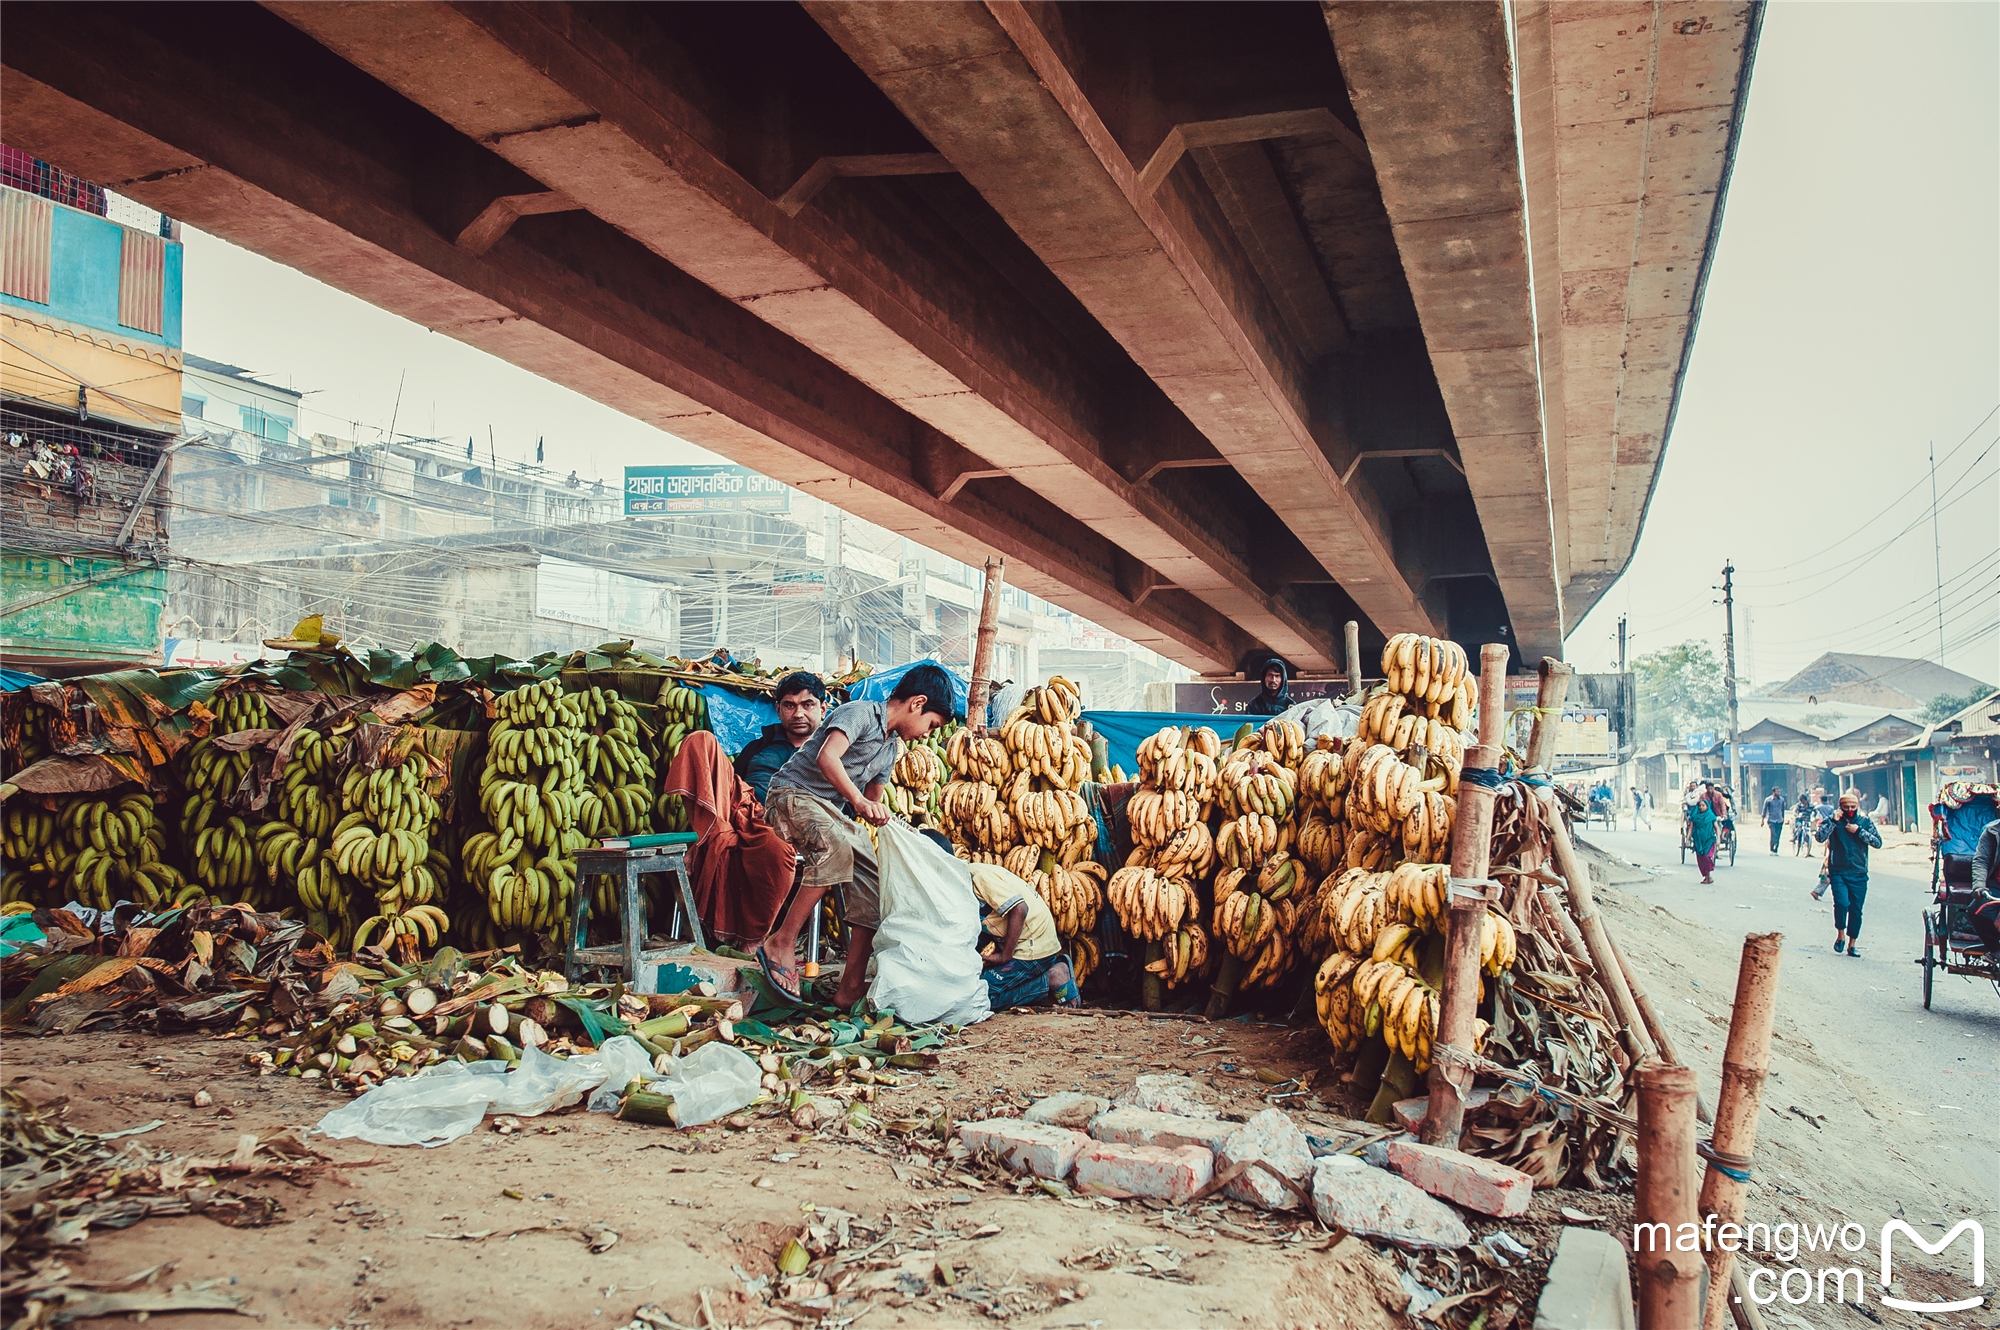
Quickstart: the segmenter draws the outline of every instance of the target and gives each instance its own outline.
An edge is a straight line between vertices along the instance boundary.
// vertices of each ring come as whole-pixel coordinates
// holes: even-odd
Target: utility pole
[[[1741,783],[1740,747],[1738,729],[1739,721],[1735,653],[1733,598],[1733,564],[1726,561],[1724,570],[1725,614],[1725,664],[1729,730],[1729,775],[1730,795],[1737,803],[1740,810],[1743,805],[1744,793]]]
[[[1628,615],[1620,614],[1617,627],[1619,690],[1619,719],[1622,730],[1619,757],[1617,765],[1618,781],[1617,797],[1621,806],[1630,794],[1631,783],[1627,771],[1627,746],[1636,756],[1636,703],[1629,679],[1627,656],[1628,634]],[[1637,831],[1637,816],[1635,812],[1633,830]],[[1615,814],[1611,825],[1616,826]]]

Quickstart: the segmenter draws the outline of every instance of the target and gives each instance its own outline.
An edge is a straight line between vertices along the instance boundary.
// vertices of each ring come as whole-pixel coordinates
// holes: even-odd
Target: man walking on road
[[[1858,957],[1858,940],[1868,883],[1868,849],[1881,848],[1883,841],[1873,821],[1859,812],[1858,796],[1852,790],[1841,794],[1837,815],[1822,822],[1815,832],[1816,841],[1828,844],[1828,878],[1834,900],[1834,912],[1837,934],[1834,950]]]
[[[1637,832],[1642,817],[1645,821],[1647,829],[1651,829],[1650,818],[1646,814],[1647,792],[1642,788],[1635,786],[1632,792],[1634,807],[1634,819],[1633,830]]]
[[[1769,827],[1770,845],[1770,853],[1775,856],[1778,852],[1786,814],[1786,801],[1781,791],[1774,789],[1768,794],[1763,806],[1763,816]]]

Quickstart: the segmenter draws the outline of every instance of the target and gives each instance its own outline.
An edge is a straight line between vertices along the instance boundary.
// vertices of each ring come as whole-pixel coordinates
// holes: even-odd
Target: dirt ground
[[[1407,1326],[1404,1270],[1434,1287],[1502,1287],[1524,1327],[1568,1208],[1629,1234],[1629,1195],[1540,1192],[1528,1217],[1473,1223],[1476,1235],[1502,1229],[1533,1252],[1506,1271],[1461,1255],[1417,1261],[1348,1238],[1335,1246],[1309,1218],[1211,1201],[1183,1211],[1132,1200],[1057,1198],[990,1173],[910,1155],[890,1134],[804,1136],[776,1117],[739,1132],[713,1127],[686,1132],[623,1123],[578,1109],[518,1122],[489,1119],[477,1133],[431,1151],[315,1140],[347,1169],[306,1187],[268,1183],[282,1210],[268,1228],[226,1228],[202,1216],[157,1219],[91,1237],[71,1263],[79,1278],[111,1279],[170,1263],[159,1285],[224,1278],[266,1326],[337,1327],[714,1325],[939,1326],[1000,1322],[1021,1327],[1366,1327]],[[1283,1100],[1310,1132],[1335,1138],[1357,1129],[1317,1029],[1097,1011],[1000,1014],[946,1049],[940,1070],[881,1093],[878,1117],[1016,1112],[1037,1096],[1070,1089],[1111,1096],[1148,1071],[1185,1071],[1211,1083],[1229,1111],[1248,1116],[1273,1092],[1257,1072],[1317,1077],[1311,1097]],[[297,1131],[346,1099],[320,1083],[248,1072],[239,1041],[91,1033],[8,1043],[4,1079],[40,1103],[66,1098],[72,1126],[113,1132],[159,1117],[165,1125],[139,1138],[153,1149],[227,1156],[242,1135]],[[1870,1104],[1869,1084],[1825,1060],[1782,1008],[1751,1211],[1810,1222],[1866,1213],[1881,1195],[1928,1196],[1940,1216],[1974,1209],[1978,1179],[1927,1176],[1900,1123],[1833,1107]],[[1604,858],[1606,913],[1705,1086],[1716,1085],[1739,943],[1617,890],[1640,871]],[[773,1272],[777,1253],[805,1222],[848,1222],[863,1302],[829,1315],[776,1311],[738,1291]],[[1774,1326],[1859,1325],[1861,1313],[1815,1306],[1797,1314],[1767,1308]],[[180,1330],[241,1325],[233,1315],[183,1312],[168,1322]],[[1905,1314],[1869,1308],[1876,1323],[1917,1323]],[[1905,1280],[1921,1291],[1930,1278],[1912,1262]],[[1819,1122],[1789,1112],[1810,1104]]]

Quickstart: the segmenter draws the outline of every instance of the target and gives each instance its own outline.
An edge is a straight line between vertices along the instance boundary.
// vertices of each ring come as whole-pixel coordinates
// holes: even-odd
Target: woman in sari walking
[[[1689,806],[1686,813],[1691,829],[1690,843],[1696,853],[1698,865],[1702,873],[1701,884],[1712,885],[1718,839],[1718,818],[1713,803],[1703,796]]]

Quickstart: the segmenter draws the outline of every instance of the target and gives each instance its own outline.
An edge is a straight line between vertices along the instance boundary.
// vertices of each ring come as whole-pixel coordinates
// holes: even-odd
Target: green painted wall
[[[165,568],[133,564],[123,576],[111,576],[127,566],[123,559],[75,557],[66,562],[50,557],[10,553],[0,557],[0,580],[6,604],[34,599],[99,576],[106,579],[0,618],[0,651],[10,656],[112,661],[143,661],[155,659],[161,647],[161,623],[165,605],[167,576]]]

